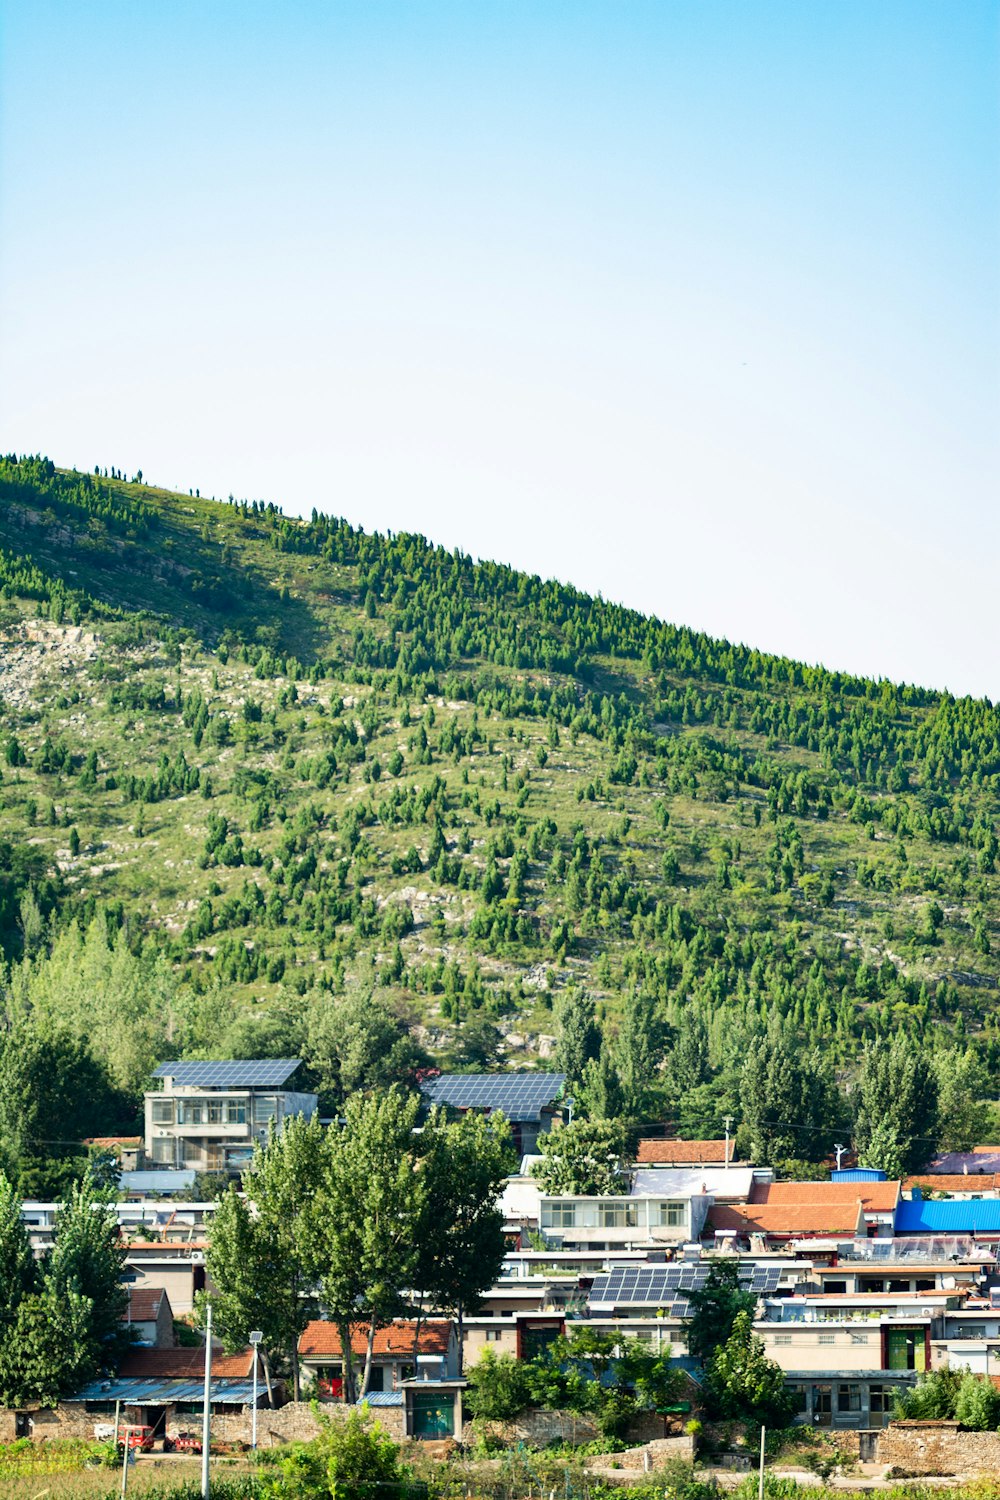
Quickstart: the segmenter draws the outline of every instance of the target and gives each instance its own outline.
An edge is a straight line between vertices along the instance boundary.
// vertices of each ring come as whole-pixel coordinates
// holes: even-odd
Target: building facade
[[[301,1064],[297,1059],[214,1062],[167,1062],[153,1075],[163,1080],[160,1090],[145,1094],[145,1155],[159,1169],[239,1173],[249,1165],[255,1145],[266,1138],[270,1127],[280,1130],[287,1119],[297,1115],[312,1116],[317,1108],[317,1095],[288,1089],[287,1084]]]

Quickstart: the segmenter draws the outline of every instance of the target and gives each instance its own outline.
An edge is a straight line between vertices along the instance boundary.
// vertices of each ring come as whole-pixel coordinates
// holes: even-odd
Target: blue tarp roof
[[[901,1200],[896,1211],[895,1234],[1000,1234],[1000,1200],[931,1200],[915,1198],[911,1200]]]
[[[121,1379],[92,1382],[69,1399],[76,1401],[109,1402],[121,1401],[126,1404],[144,1406],[165,1405],[180,1401],[185,1402],[201,1401],[203,1397],[203,1381],[178,1378],[162,1379]],[[250,1380],[224,1378],[211,1381],[210,1399],[214,1403],[253,1405],[253,1384]],[[258,1402],[264,1397],[264,1382],[258,1382]]]

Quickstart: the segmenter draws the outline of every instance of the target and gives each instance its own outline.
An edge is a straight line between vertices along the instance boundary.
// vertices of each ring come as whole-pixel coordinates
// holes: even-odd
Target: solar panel
[[[468,1075],[443,1074],[422,1084],[423,1092],[431,1103],[464,1108],[483,1108],[500,1110],[511,1120],[536,1120],[544,1107],[552,1102],[561,1091],[565,1082],[565,1075],[552,1073],[509,1073]]]
[[[590,1303],[596,1305],[639,1305],[666,1307],[681,1302],[687,1305],[685,1294],[704,1287],[709,1274],[709,1267],[701,1264],[674,1263],[670,1264],[633,1268],[612,1267],[607,1273],[594,1278],[589,1295]]]
[[[281,1087],[300,1065],[300,1059],[262,1059],[256,1060],[181,1061],[166,1062],[155,1070],[153,1077],[170,1077],[176,1085],[211,1088]]]

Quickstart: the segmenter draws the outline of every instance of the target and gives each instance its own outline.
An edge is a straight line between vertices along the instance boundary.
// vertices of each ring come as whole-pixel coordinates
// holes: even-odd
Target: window
[[[233,1124],[246,1125],[246,1100],[231,1099],[226,1102],[226,1124]]]
[[[267,1124],[277,1114],[277,1101],[272,1097],[256,1097],[254,1101],[254,1119],[256,1124]]]
[[[176,1144],[173,1137],[154,1139],[152,1143],[152,1158],[154,1162],[161,1165],[174,1167],[175,1161]]]
[[[820,1333],[818,1336],[818,1343],[821,1345],[834,1345],[836,1342],[836,1334],[832,1333]]]
[[[224,1105],[222,1100],[209,1100],[206,1106],[207,1113],[206,1118],[208,1124],[219,1124],[223,1123],[224,1115]]]
[[[860,1412],[862,1404],[861,1397],[861,1385],[853,1384],[842,1384],[838,1386],[837,1404],[839,1412]]]
[[[637,1223],[637,1206],[636,1202],[616,1201],[600,1203],[598,1207],[598,1221],[600,1227],[634,1227]]]
[[[202,1101],[186,1100],[178,1100],[177,1107],[177,1120],[180,1125],[199,1125],[203,1123],[203,1116],[204,1106]]]
[[[792,1343],[792,1338],[790,1334],[777,1334],[774,1338],[774,1344],[777,1346],[790,1346]]]
[[[659,1215],[658,1222],[660,1226],[677,1227],[683,1227],[687,1222],[686,1203],[682,1201],[676,1202],[663,1202],[659,1204]]]
[[[851,1332],[850,1338],[852,1344],[861,1345],[867,1345],[869,1341],[869,1335],[866,1333]]]
[[[485,1339],[487,1343],[493,1343],[500,1342],[503,1334],[503,1330],[497,1329],[487,1329],[485,1335]]]
[[[872,1414],[886,1414],[890,1412],[892,1407],[892,1387],[873,1385],[870,1389],[870,1410]]]
[[[173,1099],[154,1098],[152,1102],[151,1120],[154,1125],[172,1125],[174,1121],[174,1103]]]
[[[576,1222],[576,1205],[572,1202],[553,1202],[542,1206],[542,1227],[548,1227],[559,1228],[574,1227]]]
[[[790,1393],[793,1405],[793,1413],[798,1414],[804,1414],[807,1409],[807,1389],[803,1386],[795,1386],[790,1388]]]
[[[847,1290],[847,1285],[846,1280],[828,1280],[824,1282],[824,1295],[833,1295],[846,1294]]]

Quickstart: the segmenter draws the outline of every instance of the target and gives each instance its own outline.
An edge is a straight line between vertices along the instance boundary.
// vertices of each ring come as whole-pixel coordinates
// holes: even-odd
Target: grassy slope
[[[456,985],[426,966],[458,960],[463,980],[477,963],[485,980],[486,1010],[534,1048],[536,1035],[553,1033],[552,992],[575,977],[615,1010],[624,963],[640,948],[657,950],[658,940],[619,909],[570,910],[565,876],[552,863],[582,825],[609,877],[620,875],[651,904],[681,905],[711,932],[766,930],[795,944],[791,968],[803,980],[817,956],[828,974],[831,1007],[854,954],[935,985],[952,980],[947,1019],[976,1029],[991,1018],[996,997],[995,960],[982,950],[996,941],[997,879],[966,846],[857,821],[835,798],[828,817],[793,808],[772,822],[765,793],[704,765],[691,777],[646,754],[631,785],[610,784],[615,752],[602,738],[561,727],[556,747],[546,718],[494,710],[449,696],[441,673],[430,694],[394,692],[388,673],[360,683],[351,669],[357,629],[389,633],[381,603],[371,619],[361,570],[314,554],[275,551],[264,523],[229,505],[111,481],[106,490],[126,502],[138,498],[158,519],[146,537],[102,531],[98,525],[0,494],[0,546],[96,601],[77,627],[40,618],[47,606],[8,586],[2,637],[0,741],[15,733],[29,764],[3,768],[0,838],[24,840],[64,873],[70,900],[120,901],[195,985],[203,982],[221,945],[241,944],[285,961],[284,974],[266,966],[250,978],[226,977],[237,1004],[328,981],[335,992],[368,954],[377,967],[392,963],[395,940],[346,922],[318,934],[298,906],[285,920],[260,914],[194,941],[183,934],[205,899],[218,911],[250,881],[268,898],[276,889],[271,861],[304,806],[318,814],[305,840],[328,873],[351,853],[343,828],[347,810],[443,778],[447,847],[471,870],[484,868],[488,841],[505,828],[521,848],[539,823],[544,830],[530,858],[524,896],[510,905],[532,918],[533,930],[497,943],[468,931],[481,897],[423,871],[392,871],[413,845],[426,863],[432,825],[394,826],[383,818],[362,829],[346,885],[379,904],[395,901],[413,910],[414,928],[400,940],[408,1002],[444,1045],[441,993]],[[748,707],[727,723],[657,722],[654,733],[670,747],[700,741],[823,779],[824,755],[747,726],[753,693],[732,690]],[[591,651],[583,690],[651,700],[654,686],[718,695],[718,683],[691,669]],[[109,704],[113,690],[152,684],[203,694],[209,714],[230,717],[234,743],[197,745],[177,712]],[[181,752],[212,786],[143,805],[121,791],[123,777],[148,775]],[[320,788],[302,769],[331,746],[331,724],[366,719],[365,758]],[[204,866],[209,819],[225,816],[260,863]],[[476,716],[479,734],[471,754],[434,753],[431,764],[417,764],[413,738],[422,722],[433,748],[449,722],[468,730]],[[98,780],[33,767],[44,740],[68,744],[78,761],[97,750]],[[264,675],[218,643],[228,638],[268,644],[278,655]],[[569,674],[490,664],[492,674],[514,685],[573,683]],[[332,673],[313,683],[300,677],[291,703],[284,654],[295,654],[303,672],[319,657]],[[983,819],[995,821],[996,791],[989,781],[967,793]],[[918,698],[905,710],[909,730],[934,717],[941,705]],[[933,1025],[933,1010],[899,1001],[895,1019]],[[224,607],[189,586],[192,574],[222,583]],[[931,901],[944,913],[937,943],[922,935]],[[552,936],[565,920],[576,934],[568,953],[553,950]],[[809,702],[809,690],[776,682],[765,691]],[[456,658],[452,681],[468,680],[478,663]],[[772,871],[791,847],[794,858],[776,890]],[[685,988],[679,969],[665,998],[675,1007]],[[375,788],[363,776],[375,757],[384,771]],[[262,710],[260,722],[241,722],[248,698]],[[397,748],[405,759],[397,778],[385,769]],[[671,851],[679,873],[665,881],[662,860]],[[79,830],[80,851],[70,855],[69,824]],[[239,785],[239,768],[257,773],[257,784]],[[146,615],[142,631],[131,628],[137,607]]]

